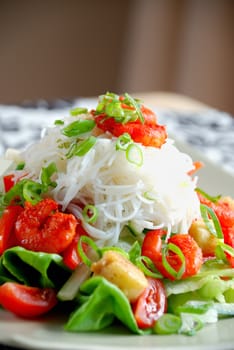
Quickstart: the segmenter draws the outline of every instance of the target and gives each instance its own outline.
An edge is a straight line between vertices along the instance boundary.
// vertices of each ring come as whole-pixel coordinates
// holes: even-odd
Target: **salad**
[[[155,113],[138,100],[126,93],[122,95],[108,92],[100,96],[95,109],[73,108],[65,118],[57,120],[43,131],[41,139],[22,151],[8,150],[4,158],[12,161],[12,166],[3,174],[0,192],[0,306],[22,318],[40,317],[57,310],[64,313],[66,320],[63,329],[68,332],[85,332],[99,331],[113,325],[123,324],[130,332],[138,334],[182,334],[193,335],[206,324],[218,322],[221,318],[234,316],[234,199],[220,195],[212,196],[199,188],[199,168],[203,165],[178,149],[168,135],[164,125],[159,125]]]

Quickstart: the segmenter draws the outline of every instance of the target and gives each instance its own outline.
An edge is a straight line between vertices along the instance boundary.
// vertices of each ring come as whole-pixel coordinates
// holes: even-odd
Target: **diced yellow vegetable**
[[[108,250],[104,253],[102,258],[98,261],[92,264],[91,269],[95,275],[100,275],[104,277],[109,281],[119,287],[127,297],[131,303],[137,299],[147,286],[148,284],[147,280],[142,271],[140,270],[126,258],[122,254],[115,251]]]
[[[219,239],[212,234],[211,234],[207,228],[203,220],[197,220],[192,223],[192,224],[189,230],[189,234],[193,237],[202,250],[204,256],[211,256],[215,254],[215,250],[218,240]]]

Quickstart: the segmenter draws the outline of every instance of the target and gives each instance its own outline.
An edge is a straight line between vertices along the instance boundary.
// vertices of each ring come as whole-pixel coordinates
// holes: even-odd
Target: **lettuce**
[[[121,290],[113,284],[108,281],[104,278],[99,276],[95,276],[86,281],[81,285],[78,300],[79,304],[76,310],[71,314],[69,319],[64,328],[68,331],[82,332],[83,331],[99,331],[109,326],[117,319],[128,328],[128,329],[137,334],[145,334],[143,330],[139,329],[136,322],[129,302],[127,298]]]
[[[62,257],[60,255],[40,252],[33,252],[22,247],[16,246],[5,251],[0,258],[0,285],[6,281],[13,281],[32,286],[35,286],[43,288],[45,287],[60,288],[70,276],[71,272],[63,263]]]

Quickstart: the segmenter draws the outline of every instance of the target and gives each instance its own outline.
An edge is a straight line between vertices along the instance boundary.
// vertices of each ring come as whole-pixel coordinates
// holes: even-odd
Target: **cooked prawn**
[[[15,233],[20,245],[27,249],[34,251],[41,251],[51,253],[61,253],[72,241],[76,232],[77,221],[74,215],[60,212],[58,210],[58,205],[54,200],[47,198],[34,205],[26,202],[24,210],[19,215],[15,224]]]

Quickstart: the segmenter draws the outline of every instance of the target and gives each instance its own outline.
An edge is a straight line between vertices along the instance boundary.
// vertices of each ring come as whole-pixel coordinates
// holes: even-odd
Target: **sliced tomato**
[[[165,289],[163,283],[159,280],[152,277],[147,278],[148,282],[148,286],[143,292],[137,300],[132,306],[135,319],[139,328],[144,329],[153,327],[156,321],[166,312],[167,306],[167,302]]]
[[[203,261],[202,251],[196,242],[190,235],[186,234],[176,234],[171,237],[168,241],[168,243],[171,243],[179,247],[184,256],[185,260],[185,270],[180,278],[186,278],[195,275],[200,269],[202,265]],[[161,273],[165,277],[173,280],[176,278],[163,266],[162,251],[163,244],[161,236],[157,230],[154,231],[149,231],[146,235],[143,242],[142,247],[142,254],[150,258],[153,262],[155,266]],[[173,252],[169,250],[166,258],[168,262],[173,269],[178,272],[181,267],[182,262],[179,256]]]
[[[9,175],[5,175],[3,178],[3,180],[5,192],[8,192],[15,184],[15,175],[13,174],[7,174]]]
[[[43,288],[31,287],[23,285],[13,282],[6,282],[0,286],[0,303],[3,308],[21,317],[28,318],[32,318],[46,313],[52,309],[57,303],[56,293],[53,289],[49,288]]]
[[[20,206],[16,205],[11,205],[13,206],[8,206],[4,211],[2,216],[0,219],[0,255],[7,249],[18,244],[14,231],[15,223],[19,215],[23,210],[24,209]]]
[[[87,237],[87,233],[82,226],[81,223],[78,223],[76,230],[76,234],[71,243],[66,249],[62,252],[63,260],[66,266],[67,266],[71,269],[74,270],[82,261],[79,255],[77,247],[79,239],[82,235],[86,235]],[[87,245],[83,243],[82,246],[84,251],[87,251],[88,246]]]

